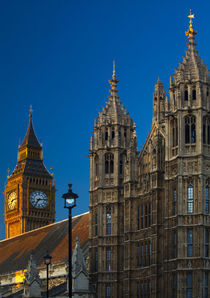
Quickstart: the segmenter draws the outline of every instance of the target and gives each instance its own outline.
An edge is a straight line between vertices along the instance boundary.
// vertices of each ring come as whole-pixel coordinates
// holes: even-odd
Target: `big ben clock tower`
[[[39,142],[36,136],[33,128],[31,111],[30,111],[28,128],[24,139],[21,145],[19,146],[18,151],[17,165],[12,173],[7,179],[7,184],[5,187],[5,213],[6,235],[6,239],[40,227],[53,223],[55,219],[55,187],[52,176],[44,166],[42,155],[42,146]]]

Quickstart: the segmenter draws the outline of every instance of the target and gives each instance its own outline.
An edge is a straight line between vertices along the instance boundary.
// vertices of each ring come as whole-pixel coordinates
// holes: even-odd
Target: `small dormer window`
[[[194,88],[192,91],[192,99],[195,100],[196,100],[196,90]]]

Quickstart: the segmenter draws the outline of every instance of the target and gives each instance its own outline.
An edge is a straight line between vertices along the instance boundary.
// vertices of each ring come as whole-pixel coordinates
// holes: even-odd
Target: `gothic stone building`
[[[90,142],[90,236],[89,244],[90,260],[90,275],[92,283],[96,285],[97,297],[205,297],[209,297],[210,293],[209,277],[210,273],[209,245],[210,231],[210,196],[209,192],[210,182],[210,79],[207,68],[203,63],[195,47],[195,32],[191,21],[188,33],[188,48],[182,62],[170,78],[169,99],[165,92],[163,86],[159,78],[155,86],[153,96],[153,117],[151,129],[142,150],[138,153],[135,125],[119,100],[115,70],[110,81],[111,87],[109,101],[95,120],[93,135]]]

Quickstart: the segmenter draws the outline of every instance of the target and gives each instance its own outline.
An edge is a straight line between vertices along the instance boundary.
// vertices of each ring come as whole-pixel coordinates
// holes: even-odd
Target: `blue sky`
[[[89,140],[94,124],[94,119],[107,100],[109,87],[108,81],[112,74],[112,61],[116,59],[116,74],[120,81],[118,89],[121,101],[137,125],[137,136],[140,150],[151,126],[153,87],[159,75],[167,91],[169,83],[169,76],[185,54],[187,40],[185,36],[189,22],[187,17],[190,7],[195,14],[194,26],[198,33],[196,39],[201,56],[207,65],[210,60],[210,29],[209,20],[210,1],[137,1],[127,0],[105,1],[79,0],[75,1],[67,0],[13,0],[0,2],[0,99],[1,103],[0,116],[0,137],[1,141],[0,154],[0,240],[5,238],[4,215],[4,200],[3,193],[7,175],[7,169],[13,170],[16,164],[18,143],[23,140],[28,124],[28,106],[33,105],[33,123],[38,138],[43,144],[45,165],[48,169],[53,167],[57,190],[56,197],[56,221],[66,218],[67,213],[63,206],[62,194],[68,190],[68,183],[73,183],[73,191],[79,194],[78,205],[74,210],[75,215],[88,210],[89,198],[89,161],[87,157],[89,148]]]

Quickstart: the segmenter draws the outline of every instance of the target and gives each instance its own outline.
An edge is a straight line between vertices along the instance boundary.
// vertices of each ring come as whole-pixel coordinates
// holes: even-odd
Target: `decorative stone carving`
[[[30,258],[28,265],[26,276],[24,283],[24,297],[41,297],[41,286],[42,284],[39,275],[33,255],[31,255]]]

